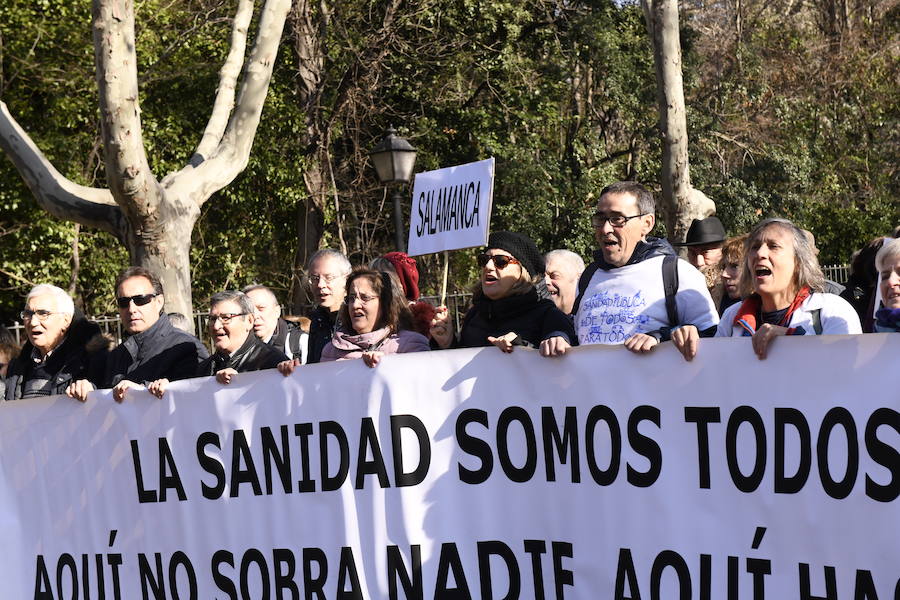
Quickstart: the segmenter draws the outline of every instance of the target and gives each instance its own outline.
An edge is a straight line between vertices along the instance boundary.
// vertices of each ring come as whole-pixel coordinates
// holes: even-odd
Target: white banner
[[[304,366],[288,379],[274,372],[240,374],[227,388],[208,378],[175,383],[162,401],[136,390],[119,406],[106,391],[95,393],[84,406],[64,397],[3,403],[0,407],[0,529],[4,551],[0,567],[0,597],[12,599],[412,598],[555,599],[897,598],[900,591],[900,420],[897,375],[900,335],[779,337],[765,362],[756,359],[746,338],[702,340],[698,358],[686,364],[668,343],[648,356],[634,356],[620,347],[584,347],[560,359],[544,359],[522,348],[507,356],[493,348],[389,356],[374,370],[357,361]]]
[[[494,158],[416,174],[412,201],[408,247],[408,255],[413,256],[484,245],[488,239],[493,194]]]

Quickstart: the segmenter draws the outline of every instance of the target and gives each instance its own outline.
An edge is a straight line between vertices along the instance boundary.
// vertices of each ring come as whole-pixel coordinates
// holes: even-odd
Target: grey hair
[[[383,272],[394,273],[392,274],[397,275],[396,269],[391,261],[383,257],[376,257],[369,262],[369,268],[376,271]]]
[[[876,268],[879,273],[884,270],[888,261],[897,260],[900,256],[900,238],[895,238],[886,240],[878,252],[875,257],[875,264]]]
[[[812,292],[825,292],[825,278],[818,261],[814,247],[802,229],[789,220],[778,218],[770,218],[762,221],[753,228],[744,243],[744,262],[741,273],[740,286],[741,297],[747,297],[754,293],[753,282],[754,277],[750,270],[749,261],[750,252],[765,230],[771,227],[777,227],[791,234],[793,245],[795,270],[793,282],[798,292],[803,286],[808,286]]]
[[[215,293],[210,299],[210,310],[218,304],[222,302],[229,301],[235,302],[240,308],[242,312],[252,316],[256,314],[255,308],[249,297],[243,292],[235,290],[228,290]]]
[[[585,264],[583,258],[576,253],[566,249],[553,249],[545,255],[545,262],[549,263],[551,259],[559,259],[570,265],[576,273],[581,274],[585,269]]]
[[[48,284],[40,284],[35,286],[30,290],[25,299],[26,304],[30,298],[42,295],[50,294],[54,296],[56,303],[56,308],[57,312],[71,315],[74,314],[74,302],[67,292],[56,286]]]
[[[331,258],[337,261],[341,266],[342,272],[349,274],[352,269],[351,263],[344,254],[336,250],[328,248],[317,250],[312,256],[311,256],[307,264],[307,270],[311,269],[313,264],[318,260],[322,258]]]
[[[631,194],[636,198],[637,206],[641,214],[655,215],[655,200],[651,192],[645,188],[642,184],[634,181],[621,181],[608,185],[600,191],[599,199],[608,194]]]
[[[167,315],[170,323],[174,327],[183,331],[190,332],[191,325],[191,321],[183,314],[178,312],[169,312]]]

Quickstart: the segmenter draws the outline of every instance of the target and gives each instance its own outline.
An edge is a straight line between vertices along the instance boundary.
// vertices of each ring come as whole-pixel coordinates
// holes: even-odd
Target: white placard
[[[408,255],[413,256],[484,245],[488,241],[493,192],[494,158],[417,174],[415,179],[410,220]]]
[[[64,397],[1,403],[0,410],[0,599],[20,599],[407,598],[556,599],[896,598],[900,549],[900,419],[896,382],[900,335],[778,337],[764,362],[757,359],[747,338],[702,339],[698,357],[688,364],[669,343],[639,357],[620,347],[585,346],[562,358],[546,359],[522,348],[507,356],[492,348],[388,356],[373,370],[358,360],[303,366],[290,379],[273,372],[239,374],[228,387],[208,378],[174,383],[161,401],[134,389],[121,405],[99,391],[83,405]]]

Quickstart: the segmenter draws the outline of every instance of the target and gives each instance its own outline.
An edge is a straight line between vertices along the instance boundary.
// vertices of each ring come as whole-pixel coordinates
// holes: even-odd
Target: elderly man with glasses
[[[26,298],[25,307],[21,314],[27,339],[18,357],[10,362],[7,374],[5,398],[9,400],[24,399],[65,393],[73,382],[80,379],[97,382],[101,381],[108,346],[98,326],[76,313],[72,298],[59,287],[43,284],[32,288]]]
[[[322,351],[332,337],[338,325],[338,314],[346,293],[345,287],[347,277],[351,270],[350,261],[341,253],[332,249],[322,249],[313,254],[309,261],[307,282],[317,305],[311,316],[308,344],[308,363],[316,363],[320,361]],[[295,365],[300,362],[295,360]]]
[[[116,301],[121,322],[127,336],[122,343],[111,352],[108,358],[103,387],[112,387],[114,399],[120,403],[129,389],[146,385],[153,381],[165,378],[171,380],[184,379],[194,376],[199,362],[208,357],[208,351],[196,337],[172,326],[167,315],[163,310],[164,296],[162,285],[157,275],[142,267],[129,267],[119,274],[115,283]],[[82,400],[93,387],[88,383],[79,381],[70,391],[70,395]]]
[[[214,352],[211,356],[200,363],[196,370],[195,376],[215,376],[218,382],[226,385],[231,383],[233,377],[239,373],[274,368],[281,362],[289,359],[284,353],[261,340],[254,332],[255,310],[252,300],[241,291],[223,291],[213,295],[210,300],[210,309],[208,321],[208,331],[213,343]],[[162,397],[169,381],[166,377],[148,384],[148,390],[158,397]]]
[[[699,338],[714,335],[718,319],[718,314],[702,274],[685,261],[679,260],[669,242],[649,236],[655,224],[655,202],[649,191],[636,182],[618,182],[603,188],[592,222],[595,238],[599,248],[594,255],[594,260],[582,276],[573,312],[579,344],[622,344],[635,353],[648,353],[662,341],[671,340],[688,361],[696,355]]]

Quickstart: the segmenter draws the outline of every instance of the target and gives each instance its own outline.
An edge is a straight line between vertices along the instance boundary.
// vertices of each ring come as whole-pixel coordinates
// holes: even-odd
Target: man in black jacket
[[[162,378],[173,380],[188,378],[194,376],[199,362],[208,357],[208,351],[197,338],[172,326],[167,315],[163,312],[164,298],[162,284],[155,274],[143,267],[129,267],[117,277],[115,287],[117,304],[122,324],[128,337],[109,354],[102,387],[112,387],[114,399],[119,402],[123,400],[128,389],[141,386]],[[73,391],[72,395],[79,398],[86,395],[93,386],[83,385]]]
[[[253,329],[256,336],[265,343],[285,354],[290,358],[297,359],[304,365],[307,361],[307,348],[308,336],[304,331],[281,317],[281,308],[275,295],[269,287],[258,284],[243,287],[242,292],[249,298],[255,309],[255,319],[253,325]]]
[[[210,310],[208,323],[209,333],[214,345],[214,353],[199,364],[196,368],[195,376],[216,376],[217,381],[223,384],[229,384],[236,373],[275,368],[280,362],[289,360],[285,354],[274,347],[263,342],[253,332],[255,312],[253,304],[247,295],[238,291],[223,291],[213,295],[210,301]],[[163,397],[170,379],[163,378],[148,384],[148,391],[159,397]]]
[[[102,376],[107,345],[97,325],[88,321],[80,312],[76,314],[72,298],[59,287],[43,284],[33,287],[26,298],[25,307],[21,314],[27,338],[19,356],[11,361],[7,375],[5,398],[11,400],[61,394],[77,379],[99,380]]]
[[[323,249],[316,252],[309,261],[308,280],[313,296],[318,305],[311,315],[308,349],[309,353],[307,363],[319,363],[322,351],[332,337],[338,325],[337,317],[346,293],[345,287],[347,277],[351,270],[350,262],[342,253],[331,249]]]

